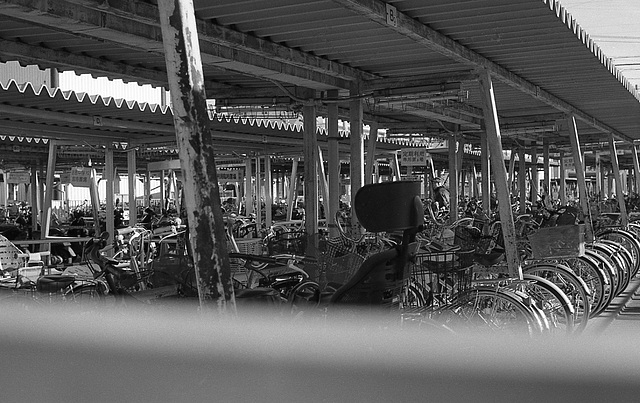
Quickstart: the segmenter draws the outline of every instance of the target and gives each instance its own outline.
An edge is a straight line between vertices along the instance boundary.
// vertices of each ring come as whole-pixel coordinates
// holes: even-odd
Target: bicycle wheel
[[[298,284],[290,291],[287,302],[293,316],[299,317],[307,312],[316,312],[320,303],[320,287],[318,283],[311,281],[303,281]]]
[[[611,288],[610,277],[606,275],[603,269],[599,266],[598,262],[587,256],[581,256],[583,257],[569,258],[562,259],[560,262],[566,265],[576,273],[587,285],[591,293],[590,318],[599,315],[609,302],[611,296]]]
[[[611,240],[622,245],[629,250],[633,257],[634,265],[632,273],[632,277],[636,275],[640,269],[640,242],[637,237],[640,237],[640,225],[632,223],[633,224],[629,224],[629,230],[625,230],[617,228],[611,228],[600,232],[595,236],[599,239]]]
[[[611,277],[613,297],[615,298],[622,290],[622,286],[624,281],[624,276],[622,272],[624,268],[624,264],[610,247],[598,242],[593,242],[595,243],[586,246],[585,253],[586,255],[591,256],[597,255],[596,260],[602,260],[606,261],[606,265],[605,270],[609,272]]]
[[[586,260],[592,260],[600,269],[607,279],[608,283],[606,283],[604,297],[602,303],[595,312],[594,315],[597,315],[601,313],[608,307],[615,296],[618,274],[612,263],[605,257],[603,253],[589,249],[585,249],[585,255],[579,259]]]
[[[575,311],[568,297],[553,283],[541,277],[530,274],[523,274],[523,279],[527,281],[522,283],[523,292],[532,297],[545,316],[549,325],[549,330],[552,335],[563,334],[572,334],[574,330],[574,321]]]
[[[632,253],[625,247],[621,244],[619,244],[614,241],[605,239],[602,239],[597,241],[612,248],[617,255],[624,261],[625,265],[625,269],[623,272],[623,281],[622,290],[624,291],[628,286],[633,274],[632,274],[635,266],[634,259]]]
[[[92,311],[102,309],[106,306],[105,291],[102,285],[100,283],[92,284],[81,284],[73,287],[64,293],[64,300],[68,303],[74,304],[78,308],[83,311]]]
[[[614,268],[617,274],[618,280],[615,289],[615,296],[617,296],[624,291],[630,280],[631,263],[625,257],[622,252],[623,248],[622,246],[611,241],[605,240],[598,240],[587,247],[590,249],[600,251]]]
[[[480,331],[497,332],[521,336],[526,335],[530,336],[542,334],[540,322],[536,315],[527,305],[526,298],[514,291],[501,288],[479,286],[465,291],[457,295],[453,303],[439,309],[432,314],[431,318],[439,321],[456,332],[476,332]]]
[[[590,317],[591,301],[591,291],[583,279],[567,266],[559,263],[533,263],[522,268],[523,274],[529,274],[538,276],[549,281],[558,287],[568,298],[572,304],[574,311],[574,332],[579,333],[585,329]]]

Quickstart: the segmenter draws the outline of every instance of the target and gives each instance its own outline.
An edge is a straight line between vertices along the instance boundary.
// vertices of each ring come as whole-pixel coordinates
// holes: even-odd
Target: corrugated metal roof
[[[19,84],[10,80],[6,85],[0,85],[0,140],[12,143],[0,148],[0,159],[5,163],[20,162],[28,166],[45,166],[47,161],[48,143],[45,139],[57,139],[63,146],[59,153],[58,166],[77,163],[83,155],[104,156],[103,144],[113,143],[117,150],[123,151],[132,147],[140,148],[141,164],[177,155],[172,116],[170,108],[152,104],[129,102],[123,100],[43,87],[35,88],[29,84]],[[210,117],[214,140],[220,158],[269,153],[269,155],[301,155],[302,122],[294,119],[263,119],[256,117],[240,117],[211,112]],[[380,153],[391,152],[410,142],[405,139],[379,139],[378,146]],[[326,146],[327,134],[323,127],[318,127],[318,138],[321,146]],[[348,132],[341,131],[343,150],[348,149]],[[126,155],[122,153],[117,159],[126,166]]]
[[[400,25],[394,28],[385,21],[385,3],[375,0],[196,0],[195,4],[207,90],[211,97],[235,103],[293,102],[296,87],[315,88],[319,97],[326,97],[325,90],[338,89],[344,98],[351,82],[358,78],[377,88],[366,96],[365,119],[376,120],[394,132],[412,132],[443,136],[459,128],[472,143],[482,125],[477,84],[471,75],[478,66],[492,69],[498,110],[505,129],[546,125],[558,128],[545,136],[561,145],[566,143],[563,112],[577,113],[581,141],[599,143],[607,131],[625,140],[640,139],[640,103],[636,92],[562,6],[554,0],[463,0],[441,1],[403,0],[386,2],[398,10]],[[0,59],[95,74],[163,86],[166,78],[160,31],[155,2],[56,0],[40,3],[23,0],[5,0],[0,7]],[[540,140],[542,135],[515,136],[515,141]],[[105,106],[115,117],[126,110]],[[346,97],[340,107],[346,116],[348,104]],[[441,99],[445,83],[448,87],[446,102]],[[453,100],[451,93],[457,87],[460,96]],[[384,89],[398,91],[391,99]],[[410,98],[417,93],[424,97],[419,101]]]

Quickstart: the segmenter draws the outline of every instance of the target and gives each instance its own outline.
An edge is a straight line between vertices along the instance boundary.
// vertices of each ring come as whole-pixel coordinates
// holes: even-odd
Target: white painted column
[[[507,175],[504,163],[500,130],[491,76],[488,70],[482,69],[479,75],[479,81],[488,146],[491,156],[491,163],[493,170],[502,230],[505,246],[505,253],[509,274],[512,278],[522,279],[522,269],[518,251],[516,245],[514,220],[510,204],[510,192],[508,186]]]

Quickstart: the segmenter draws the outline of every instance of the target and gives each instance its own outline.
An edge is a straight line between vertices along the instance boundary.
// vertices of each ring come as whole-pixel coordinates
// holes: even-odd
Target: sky
[[[606,56],[612,58],[615,65],[631,83],[640,88],[640,0],[559,0],[560,4],[565,7],[578,23],[590,36],[602,50]]]

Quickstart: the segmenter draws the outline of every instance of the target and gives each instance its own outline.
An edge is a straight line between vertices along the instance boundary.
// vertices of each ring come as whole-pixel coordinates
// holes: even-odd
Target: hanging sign
[[[219,182],[240,182],[240,171],[217,171],[217,178]]]
[[[60,174],[60,183],[63,184],[70,184],[71,177],[71,173],[69,172],[64,172]]]
[[[431,157],[425,148],[402,148],[401,151],[401,158],[400,163],[404,166],[426,166]]]
[[[91,169],[82,167],[73,167],[70,174],[70,184],[75,187],[90,187],[91,181]]]
[[[9,172],[7,175],[7,179],[6,183],[18,184],[19,183],[29,183],[30,181],[30,172],[24,171],[17,171],[15,172]]]
[[[562,162],[563,168],[566,170],[570,170],[575,169],[574,160],[573,156],[563,157]]]

